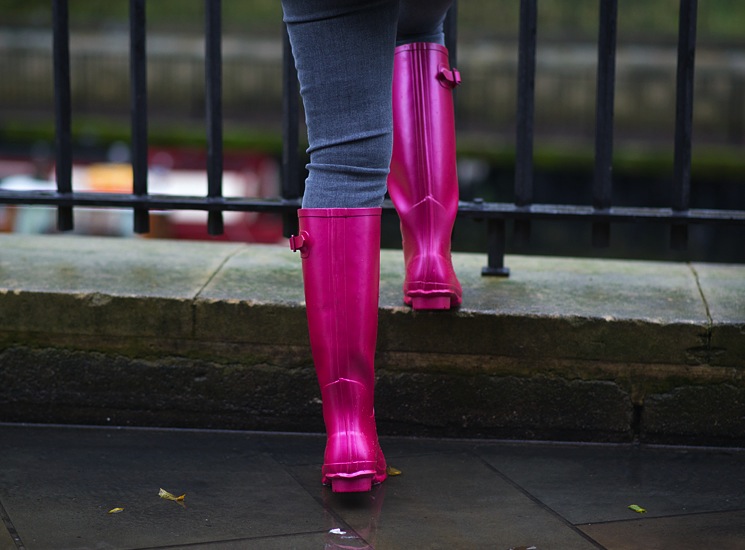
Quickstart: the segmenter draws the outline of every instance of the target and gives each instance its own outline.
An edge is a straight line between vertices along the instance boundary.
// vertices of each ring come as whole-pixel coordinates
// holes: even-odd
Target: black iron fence
[[[745,227],[745,205],[727,205],[727,209],[691,209],[691,175],[697,11],[697,0],[680,0],[676,96],[673,183],[667,207],[625,207],[613,205],[613,152],[616,39],[618,0],[600,1],[596,96],[594,168],[591,204],[542,204],[535,202],[533,158],[538,0],[521,0],[517,85],[515,177],[512,202],[461,201],[458,216],[486,221],[488,264],[483,270],[484,275],[508,275],[504,262],[508,223],[515,239],[525,242],[530,236],[532,222],[540,220],[560,221],[580,220],[589,224],[593,246],[608,247],[612,225],[619,223],[655,222],[669,227],[671,249],[686,249],[690,225]],[[286,35],[283,58],[283,140],[281,196],[274,198],[227,198],[222,193],[223,164],[221,14],[221,0],[205,0],[205,103],[207,150],[206,174],[208,186],[207,196],[180,196],[151,194],[148,190],[148,125],[146,0],[130,0],[131,161],[133,174],[132,193],[99,193],[74,191],[72,183],[73,160],[68,7],[68,0],[52,0],[53,25],[56,191],[0,191],[0,204],[57,206],[59,231],[72,230],[74,207],[128,208],[134,211],[134,232],[149,233],[149,212],[156,210],[199,210],[208,212],[208,233],[215,235],[223,232],[223,211],[275,212],[283,214],[288,235],[296,225],[295,211],[300,205],[304,173],[299,135],[300,111],[297,80]],[[452,59],[457,59],[457,2],[446,20],[446,36]],[[386,202],[386,210],[394,208]]]

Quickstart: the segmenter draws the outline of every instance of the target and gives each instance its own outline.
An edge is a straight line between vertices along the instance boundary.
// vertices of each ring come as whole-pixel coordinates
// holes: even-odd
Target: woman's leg
[[[458,206],[458,183],[456,169],[454,120],[452,90],[461,80],[457,70],[450,68],[447,51],[444,45],[443,22],[451,2],[447,0],[402,0],[398,42],[395,54],[393,90],[394,146],[388,182],[388,191],[400,217],[406,275],[403,287],[404,302],[416,309],[448,309],[460,305],[462,291],[453,268],[450,251],[452,233]]]
[[[303,204],[304,208],[355,207],[379,207],[383,201],[392,146],[391,88],[393,56],[399,0],[283,0],[282,4],[299,78],[308,129],[310,164]]]
[[[401,0],[397,37],[397,45],[420,42],[429,42],[444,45],[443,23],[448,10],[452,4],[452,0]]]

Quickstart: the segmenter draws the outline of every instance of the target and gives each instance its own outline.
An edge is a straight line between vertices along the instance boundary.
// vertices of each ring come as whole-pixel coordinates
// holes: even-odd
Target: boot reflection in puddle
[[[324,546],[324,550],[352,550],[374,550],[377,531],[382,511],[386,484],[381,484],[373,487],[370,492],[362,493],[333,493],[329,487],[323,487],[323,501],[328,529]]]

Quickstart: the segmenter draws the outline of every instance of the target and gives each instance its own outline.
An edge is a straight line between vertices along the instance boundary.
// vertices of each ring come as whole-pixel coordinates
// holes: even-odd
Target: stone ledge
[[[647,441],[742,444],[745,435],[745,266],[509,256],[510,279],[482,278],[483,255],[454,254],[454,262],[464,288],[464,306],[457,312],[414,312],[400,305],[403,271],[400,251],[382,252],[376,401],[381,433],[619,441],[642,439]],[[307,339],[300,260],[283,246],[79,237],[0,235],[0,420],[217,427],[305,431],[322,429],[320,406]]]

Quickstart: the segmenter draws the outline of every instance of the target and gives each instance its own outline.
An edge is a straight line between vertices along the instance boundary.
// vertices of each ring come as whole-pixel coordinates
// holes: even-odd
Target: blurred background
[[[615,102],[614,206],[669,206],[672,175],[679,0],[622,0],[619,4],[617,75]],[[535,127],[536,203],[591,204],[590,189],[593,175],[596,53],[599,0],[539,0]],[[457,65],[464,79],[456,97],[461,199],[511,202],[513,197],[517,51],[519,0],[459,0]],[[223,93],[225,156],[225,193],[229,196],[277,196],[280,152],[282,24],[279,0],[223,0]],[[151,193],[205,194],[204,0],[154,0],[147,3]],[[127,166],[130,128],[128,1],[70,0],[73,129],[75,153],[74,188],[126,191],[132,177]],[[692,198],[693,209],[745,204],[745,3],[740,0],[700,1],[695,93]],[[51,0],[0,0],[0,184],[8,188],[49,184],[54,136],[51,12]],[[684,257],[668,249],[668,233],[664,227],[614,226],[610,249],[589,249],[590,233],[582,223],[545,226],[535,221],[530,244],[510,244],[510,252],[674,259]],[[692,228],[687,259],[745,262],[745,230]],[[281,241],[281,223],[270,215],[232,213],[226,216],[226,239],[265,242]],[[151,237],[206,238],[202,213],[158,214]],[[130,215],[92,212],[75,221],[79,231],[96,234],[131,235]],[[53,212],[31,214],[3,209],[0,231],[53,232]],[[486,227],[473,220],[458,220],[454,249],[484,251]],[[384,245],[396,247],[398,236],[394,219],[384,230]]]

